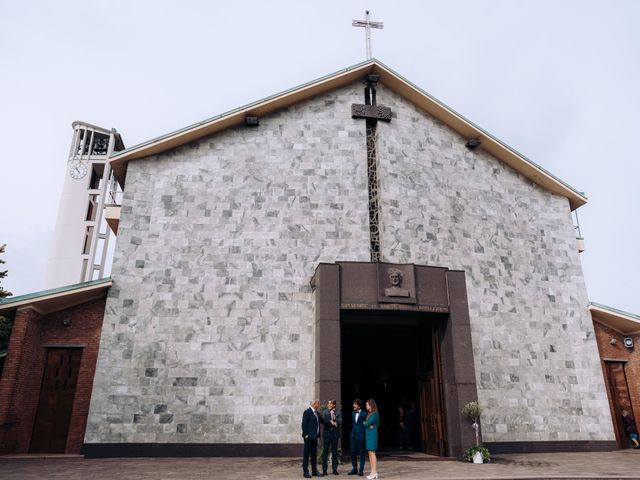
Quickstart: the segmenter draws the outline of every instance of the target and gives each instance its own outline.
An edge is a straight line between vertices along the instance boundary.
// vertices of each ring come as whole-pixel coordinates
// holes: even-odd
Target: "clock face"
[[[80,179],[84,177],[87,173],[87,166],[85,163],[79,162],[75,162],[71,164],[69,172],[71,177],[75,179]]]

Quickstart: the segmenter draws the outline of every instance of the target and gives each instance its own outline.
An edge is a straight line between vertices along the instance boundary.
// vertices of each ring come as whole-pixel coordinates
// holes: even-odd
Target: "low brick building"
[[[607,391],[618,446],[622,448],[630,447],[631,443],[624,431],[622,423],[622,410],[628,410],[635,420],[636,426],[640,432],[640,316],[625,312],[600,304],[592,303],[590,307]]]
[[[83,444],[101,333],[107,289],[112,285],[110,278],[6,299],[0,305],[0,314],[15,317],[5,365],[0,382],[0,454],[13,453],[80,453]]]

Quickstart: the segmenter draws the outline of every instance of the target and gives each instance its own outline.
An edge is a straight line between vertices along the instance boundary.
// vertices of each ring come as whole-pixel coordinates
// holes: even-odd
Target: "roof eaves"
[[[633,314],[625,311],[621,310],[608,306],[594,302],[589,302],[589,310],[596,310],[598,309],[610,314],[613,315],[624,317],[640,322],[640,315]]]
[[[106,287],[112,284],[112,277],[107,277],[107,278],[90,281],[56,288],[13,297],[7,297],[0,301],[0,308],[5,308],[14,304],[21,303],[30,300],[35,300],[43,297],[47,297],[70,293],[74,291],[105,284]]]
[[[342,69],[330,74],[299,85],[277,93],[226,112],[217,115],[185,127],[151,139],[117,152],[113,152],[110,158],[116,160],[122,156],[141,149],[151,144],[173,137],[231,115],[245,111],[262,104],[291,93],[308,87],[315,84],[320,83],[341,74],[356,70],[368,65],[372,65],[377,62],[374,58],[355,65]]]
[[[568,198],[572,211],[588,201],[584,193],[577,190],[525,156],[480,127],[376,59],[372,58],[363,62],[281,92],[232,110],[117,152],[113,153],[110,158],[113,170],[122,185],[126,176],[126,161],[152,155],[186,143],[200,136],[210,133],[217,123],[220,130],[239,123],[239,115],[264,106],[275,104],[280,99],[314,86],[320,86],[325,82],[342,77],[347,73],[370,67],[372,72],[380,69],[418,94],[426,99],[428,104],[435,110],[455,121],[459,128],[475,135],[481,136],[488,140],[486,150],[517,170],[528,178],[546,189]]]
[[[375,63],[397,77],[412,88],[431,100],[457,117],[462,121],[486,137],[490,139],[503,148],[511,152],[525,162],[529,164],[537,170],[556,181],[575,194],[583,199],[585,204],[587,200],[585,193],[579,191],[518,151],[502,141],[476,124],[443,102],[434,97],[424,90],[393,70],[380,61],[376,60]]]

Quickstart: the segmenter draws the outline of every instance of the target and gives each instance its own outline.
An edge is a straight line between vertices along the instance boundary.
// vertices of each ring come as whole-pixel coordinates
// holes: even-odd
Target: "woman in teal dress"
[[[366,429],[366,449],[367,449],[372,470],[370,475],[366,476],[368,480],[378,479],[376,450],[378,446],[378,434],[379,418],[378,409],[376,403],[372,398],[366,401],[366,409],[368,412],[367,416],[363,424]]]

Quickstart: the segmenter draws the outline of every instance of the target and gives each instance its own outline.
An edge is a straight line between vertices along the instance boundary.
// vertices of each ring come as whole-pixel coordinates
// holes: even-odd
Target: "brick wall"
[[[3,375],[0,381],[0,425],[0,453],[21,453],[28,452],[35,418],[45,362],[47,346],[82,346],[83,350],[65,453],[80,453],[83,441],[97,357],[104,310],[105,298],[100,298],[63,310],[43,316],[30,308],[19,310],[16,315]],[[69,319],[72,323],[67,327],[63,325],[63,319]]]
[[[640,430],[640,334],[630,335],[622,334],[615,330],[599,322],[595,319],[593,323],[595,332],[603,370],[603,374],[606,379],[605,360],[613,360],[626,361],[624,368],[632,406],[633,414],[636,421],[636,425]],[[623,341],[624,337],[629,337],[633,338],[635,348],[625,348]],[[612,406],[611,410],[612,416],[615,414]],[[617,341],[613,344],[611,342],[612,338]],[[606,394],[610,395],[609,390]]]
[[[33,419],[37,406],[37,400],[43,360],[42,356],[43,352],[39,347],[41,325],[40,320],[40,314],[32,309],[28,308],[20,310],[16,313],[4,369],[0,384],[0,453],[24,452],[28,450]]]

